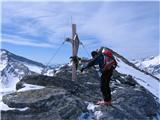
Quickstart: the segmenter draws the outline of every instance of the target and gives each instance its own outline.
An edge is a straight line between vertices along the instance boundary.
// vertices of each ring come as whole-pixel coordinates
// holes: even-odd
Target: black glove
[[[84,70],[84,68],[83,68],[79,71],[83,72]]]

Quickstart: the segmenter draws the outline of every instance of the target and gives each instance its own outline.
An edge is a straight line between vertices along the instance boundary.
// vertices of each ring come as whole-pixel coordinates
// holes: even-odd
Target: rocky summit
[[[79,71],[77,71],[78,77],[78,81],[71,81],[71,66],[65,65],[55,72],[54,76],[52,77],[47,76],[43,75],[35,75],[25,76],[22,80],[16,84],[17,92],[11,93],[3,96],[3,102],[11,108],[16,108],[13,110],[1,111],[2,120],[97,120],[95,119],[102,120],[149,120],[153,118],[156,114],[159,108],[159,104],[155,100],[153,95],[137,83],[132,76],[119,73],[115,70],[110,84],[112,93],[112,99],[113,103],[112,106],[100,106],[95,104],[98,100],[102,99],[100,88],[100,79],[98,73],[95,69],[90,69],[82,73]],[[23,85],[28,84],[44,86],[44,88],[34,90],[20,91],[25,86]],[[92,103],[92,109],[89,109],[89,107]]]

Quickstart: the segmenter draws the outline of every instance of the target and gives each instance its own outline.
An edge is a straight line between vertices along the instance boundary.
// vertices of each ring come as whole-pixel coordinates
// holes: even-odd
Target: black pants
[[[101,91],[105,102],[106,101],[110,101],[111,99],[111,93],[110,86],[109,85],[110,81],[113,71],[112,69],[108,70],[104,70],[106,71],[102,72],[101,79]]]

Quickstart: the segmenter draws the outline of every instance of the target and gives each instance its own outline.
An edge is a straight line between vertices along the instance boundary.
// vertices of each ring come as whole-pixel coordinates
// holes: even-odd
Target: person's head
[[[92,51],[91,54],[92,58],[98,57],[96,56],[98,55],[97,51]]]

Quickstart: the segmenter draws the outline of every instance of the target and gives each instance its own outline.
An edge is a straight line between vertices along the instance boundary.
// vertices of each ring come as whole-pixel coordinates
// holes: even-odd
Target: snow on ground
[[[158,56],[157,56],[152,59],[146,60],[141,63],[145,66],[143,67],[149,67],[151,65],[159,65],[160,63],[160,55]]]
[[[43,74],[49,76],[54,76],[55,72],[54,74],[54,69],[49,69],[49,71],[48,69],[46,73]]]
[[[155,76],[160,79],[160,74],[156,75]]]
[[[99,107],[99,105],[96,105],[92,103],[88,102],[88,104],[87,109],[93,113],[94,118],[96,118],[96,120],[99,120],[100,118],[103,114],[102,112],[98,110],[98,112],[95,108]]]
[[[133,60],[132,63],[133,63],[138,67],[143,70],[154,75],[155,76],[160,79],[160,74],[158,72],[158,68],[159,70],[158,66],[160,65],[160,55],[159,55],[155,57],[146,58],[141,60]]]
[[[93,112],[94,112],[96,107],[98,107],[98,105],[94,105],[94,104],[89,102],[87,108],[87,109],[92,111]]]
[[[25,66],[28,67],[29,70],[37,73],[41,74],[41,73],[43,69],[42,67],[36,66],[32,64],[28,64],[24,63]]]
[[[1,60],[0,58],[0,71],[1,71],[6,67],[8,62],[7,63],[7,59],[5,60]]]
[[[97,120],[101,119],[99,118],[104,114],[100,111],[96,111],[95,110],[94,115],[96,119]]]
[[[5,55],[6,53],[5,51],[0,51],[0,71],[2,71],[7,66],[7,63],[8,63],[7,55]],[[3,55],[3,58],[2,58],[2,55]],[[3,54],[4,54],[4,55]]]
[[[24,84],[24,88],[18,90],[18,92],[31,90],[36,89],[42,89],[46,87],[42,86],[34,85],[28,84]]]
[[[3,103],[2,98],[1,96],[0,98],[0,108],[1,112],[3,109],[3,111],[14,110],[24,111],[28,109],[28,107],[22,108],[12,108],[8,106],[8,105]]]
[[[118,59],[118,67],[115,69],[117,70],[121,73],[125,74],[132,75],[135,80],[141,85],[147,89],[154,95],[159,99],[160,102],[160,81],[159,81],[152,77],[148,75],[147,75],[144,73],[138,70],[137,70],[131,66],[128,65],[121,60],[122,59],[117,58],[115,59]]]
[[[15,91],[9,88],[4,89],[2,90],[1,88],[0,95],[0,112],[2,110],[6,111],[7,110],[13,110],[15,108],[10,108],[9,106],[3,103],[2,98],[3,95],[8,94],[14,92],[15,92]]]
[[[3,79],[4,79],[6,78],[0,79],[0,91],[6,91],[6,89],[15,90],[16,88],[16,84],[19,80],[19,78],[14,76],[14,74],[10,74],[6,72],[7,79],[5,84],[4,82],[3,84]]]
[[[77,120],[99,120],[100,118],[103,114],[102,112],[95,109],[96,108],[100,106],[98,105],[96,105],[90,102],[86,102],[84,103],[88,104],[87,108],[89,112],[82,113],[78,118]]]
[[[0,71],[2,71],[7,65],[7,61],[5,61],[5,62],[0,60]]]
[[[0,95],[0,110],[5,110],[3,111],[10,110],[14,110],[14,108],[11,108],[7,105],[3,103],[2,99],[2,95]]]
[[[2,96],[7,94],[15,92],[15,91],[15,88],[14,90],[10,88],[6,88],[2,90],[1,88],[0,95],[0,111],[3,110],[4,111],[11,110],[15,110],[24,111],[28,109],[28,107],[22,108],[11,108],[6,104],[2,101]],[[16,92],[26,91],[29,90],[38,89],[42,89],[45,87],[41,86],[28,84],[24,84],[25,87],[17,91]]]

